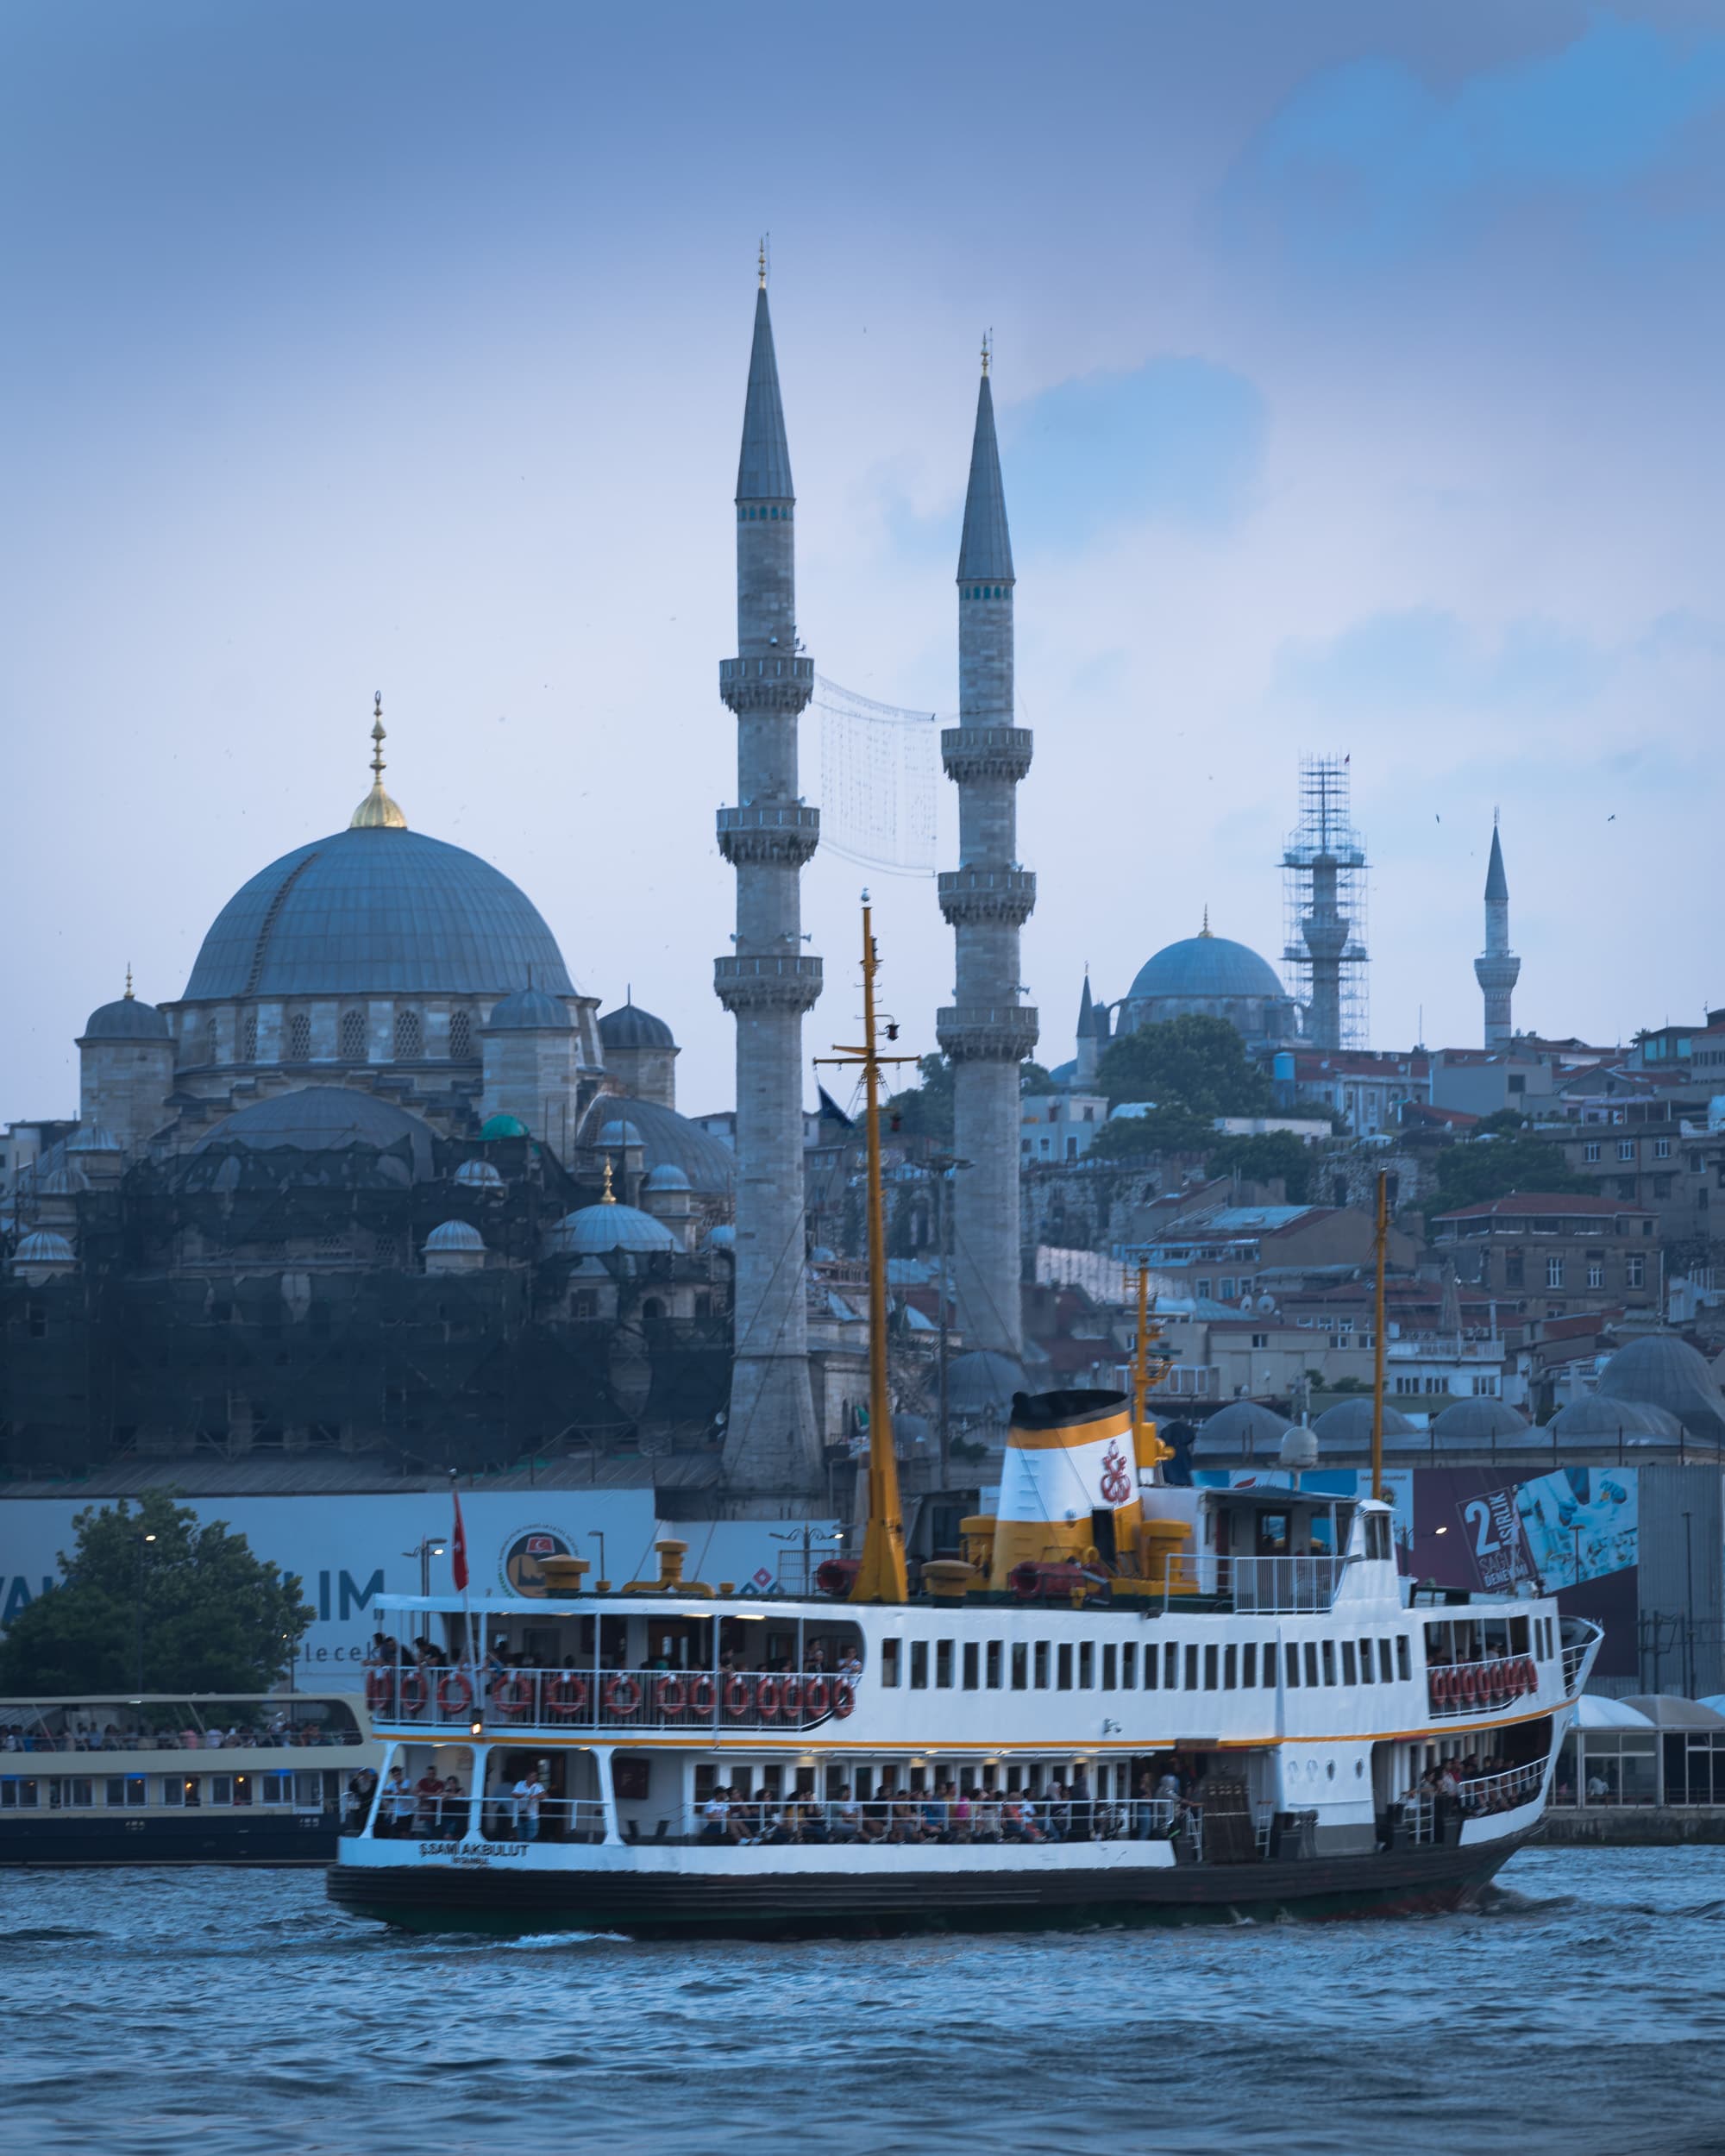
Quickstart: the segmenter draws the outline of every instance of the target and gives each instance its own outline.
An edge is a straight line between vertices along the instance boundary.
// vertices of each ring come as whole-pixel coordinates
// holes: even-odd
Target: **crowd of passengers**
[[[0,1750],[8,1752],[102,1752],[150,1751],[210,1751],[242,1747],[311,1746],[359,1742],[357,1733],[298,1720],[283,1708],[264,1724],[148,1729],[132,1725],[78,1723],[56,1730],[38,1723],[11,1722],[0,1728]]]
[[[1430,1802],[1440,1815],[1458,1812],[1465,1816],[1483,1816],[1515,1809],[1538,1794],[1544,1771],[1544,1762],[1514,1762],[1497,1755],[1471,1755],[1440,1761],[1427,1768],[1403,1796],[1403,1802]]]
[[[375,1633],[366,1659],[367,1667],[408,1667],[436,1671],[462,1665],[427,1637],[417,1637],[406,1647],[381,1631]],[[802,1657],[801,1674],[857,1678],[863,1666],[855,1644],[831,1644],[816,1640],[808,1645]],[[511,1652],[504,1639],[492,1639],[485,1651],[481,1671],[487,1681],[515,1672],[537,1674],[543,1666],[525,1651]],[[732,1648],[722,1649],[716,1670],[721,1679],[735,1674],[797,1675],[795,1659],[781,1655],[751,1665]],[[602,1655],[598,1666],[606,1673],[625,1672],[636,1668],[645,1673],[704,1674],[706,1664],[680,1665],[659,1653],[632,1665],[620,1651]],[[562,1672],[582,1675],[593,1671],[593,1660],[567,1657],[560,1665]]]

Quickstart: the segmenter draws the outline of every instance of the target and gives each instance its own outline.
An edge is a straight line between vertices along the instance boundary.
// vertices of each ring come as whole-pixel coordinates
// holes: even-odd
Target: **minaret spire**
[[[732,951],[715,961],[715,993],[737,1021],[737,1184],[733,1373],[724,1459],[727,1488],[743,1497],[812,1492],[819,1486],[819,1456],[807,1361],[805,1290],[802,1019],[822,990],[821,961],[803,952],[799,875],[819,843],[819,813],[800,798],[797,723],[812,693],[812,661],[799,652],[795,616],[794,490],[768,301],[764,240],[757,261],[757,291],[736,495],[737,656],[720,662],[721,696],[738,721],[738,805],[718,810],[718,849],[737,872],[737,924]]]
[[[1484,1001],[1484,1045],[1489,1051],[1507,1051],[1513,1039],[1512,993],[1519,976],[1521,961],[1510,950],[1509,927],[1509,890],[1496,814],[1484,892],[1485,949],[1473,966]]]
[[[937,1013],[938,1040],[954,1066],[955,1152],[970,1164],[955,1178],[953,1220],[958,1320],[968,1348],[1021,1352],[1019,1157],[1019,1064],[1037,1044],[1038,1013],[1020,1003],[1019,932],[1035,904],[1035,879],[1017,861],[1015,793],[1032,760],[1032,735],[1014,724],[1013,569],[992,398],[992,338],[985,340],[957,571],[959,611],[959,724],[941,735],[944,769],[958,787],[960,867],[939,876],[939,904],[956,936],[955,1005]]]

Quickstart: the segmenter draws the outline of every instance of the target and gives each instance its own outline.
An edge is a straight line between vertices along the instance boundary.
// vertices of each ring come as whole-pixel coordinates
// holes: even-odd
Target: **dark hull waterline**
[[[271,1817],[200,1816],[194,1812],[166,1816],[149,1813],[113,1820],[86,1817],[9,1820],[0,1829],[0,1868],[110,1865],[329,1864],[336,1855],[340,1838],[334,1820],[317,1814]]]

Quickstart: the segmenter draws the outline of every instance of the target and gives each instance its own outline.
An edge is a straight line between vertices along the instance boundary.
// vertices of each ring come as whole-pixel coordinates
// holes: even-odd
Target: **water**
[[[913,2156],[986,2149],[1319,2155],[1473,2151],[1690,2156],[1725,2149],[1725,1849],[1524,1852],[1482,1913],[1424,1920],[828,1944],[667,1946],[561,1935],[511,1942],[395,1935],[332,1913],[318,1872],[153,1870],[0,1874],[0,2003],[7,2038],[0,2128],[8,2150],[213,2156],[488,2156],[605,2150],[606,2156],[725,2156],[794,2147],[820,2156]]]

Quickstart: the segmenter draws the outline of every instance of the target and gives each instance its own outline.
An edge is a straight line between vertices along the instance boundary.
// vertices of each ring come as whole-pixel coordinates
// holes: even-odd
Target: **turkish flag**
[[[465,1532],[458,1492],[452,1492],[454,1501],[454,1531],[451,1547],[452,1581],[457,1590],[465,1593],[468,1585],[468,1570]]]

